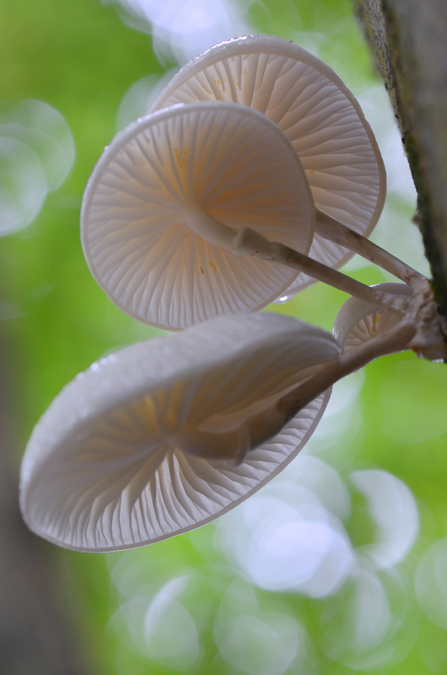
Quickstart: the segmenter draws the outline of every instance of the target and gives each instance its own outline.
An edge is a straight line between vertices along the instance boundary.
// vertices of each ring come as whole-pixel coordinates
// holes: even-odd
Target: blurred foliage
[[[125,316],[106,297],[89,274],[79,242],[79,211],[84,188],[94,164],[115,132],[118,107],[129,87],[142,77],[164,71],[154,55],[150,35],[125,26],[115,5],[103,5],[97,0],[45,0],[0,1],[0,38],[4,65],[0,72],[0,100],[38,99],[50,104],[63,114],[75,139],[76,159],[70,175],[58,191],[49,195],[38,217],[26,230],[0,239],[0,332],[13,375],[11,398],[19,447],[24,448],[34,424],[63,386],[107,351],[160,333]],[[277,673],[344,673],[350,665],[361,673],[375,667],[373,658],[367,668],[334,648],[327,629],[349,607],[349,581],[332,598],[314,599],[295,591],[277,592],[251,586],[247,573],[238,568],[221,543],[223,528],[218,524],[140,550],[106,556],[79,554],[53,549],[58,561],[58,583],[65,584],[70,604],[65,610],[72,615],[91,674],[247,673],[273,675]],[[308,451],[337,470],[351,496],[351,512],[344,524],[354,546],[360,549],[373,541],[377,528],[368,511],[364,495],[358,492],[347,477],[354,471],[376,468],[389,472],[407,484],[419,506],[421,533],[412,552],[397,569],[405,582],[407,605],[391,649],[393,658],[375,656],[380,674],[447,672],[446,632],[423,612],[414,595],[414,575],[420,559],[435,541],[446,536],[447,400],[447,370],[441,365],[418,361],[412,353],[376,361],[367,368],[364,383],[351,404],[345,428],[316,435]],[[250,4],[245,18],[256,32],[274,33],[317,51],[357,94],[379,84],[347,0],[260,0]],[[344,295],[317,284],[286,304],[269,308],[273,311],[289,313],[330,330]],[[186,579],[165,605],[181,612],[172,615],[172,636],[155,631],[154,645],[144,639],[150,602],[174,579]],[[390,201],[386,227],[415,228],[409,221],[412,206],[397,197]],[[350,274],[367,283],[378,283],[386,278],[376,268],[352,266]],[[378,574],[391,599],[399,586],[389,569]],[[227,624],[235,620],[240,634],[253,637],[246,654]],[[182,625],[190,639],[181,652]],[[286,656],[292,642],[296,653],[288,666]],[[167,658],[163,645],[172,640],[172,658]],[[381,223],[377,237],[388,238]],[[252,623],[242,623],[243,616],[250,615]],[[422,260],[421,248],[414,255]],[[257,665],[257,652],[264,659]]]

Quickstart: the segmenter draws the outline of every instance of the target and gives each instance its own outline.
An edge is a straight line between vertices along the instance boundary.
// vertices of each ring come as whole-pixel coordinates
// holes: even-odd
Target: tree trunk
[[[13,468],[15,451],[14,416],[11,407],[12,379],[9,375],[6,361],[1,355],[14,353],[0,331],[0,539],[1,543],[0,560],[0,672],[9,675],[83,675],[88,671],[80,663],[79,649],[68,619],[69,612],[64,611],[64,597],[60,596],[61,581],[51,547],[30,532],[23,523],[18,507],[18,477]]]
[[[353,0],[357,16],[361,23],[392,101],[418,194],[418,213],[417,220],[422,232],[427,257],[431,265],[436,298],[443,312],[447,315],[447,4],[446,0]]]

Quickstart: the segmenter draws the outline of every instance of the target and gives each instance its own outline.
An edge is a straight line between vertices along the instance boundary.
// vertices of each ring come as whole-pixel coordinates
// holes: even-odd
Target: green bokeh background
[[[11,318],[0,321],[0,334],[4,367],[9,376],[8,397],[14,449],[11,461],[17,475],[20,459],[34,424],[63,386],[110,349],[153,337],[160,332],[126,317],[106,297],[91,277],[82,254],[79,237],[79,213],[83,191],[93,166],[116,131],[116,114],[123,96],[134,82],[148,74],[165,72],[153,54],[150,35],[127,27],[114,5],[103,5],[97,0],[38,0],[0,0],[1,101],[39,98],[63,113],[75,139],[76,160],[69,176],[60,189],[48,196],[39,217],[24,231],[0,239],[0,307],[7,307]],[[378,467],[400,478],[411,489],[420,510],[421,533],[411,554],[403,564],[411,610],[404,621],[416,623],[412,644],[398,664],[380,666],[377,671],[387,675],[447,672],[447,633],[428,619],[413,596],[413,577],[420,558],[433,542],[446,536],[447,412],[447,368],[417,360],[413,354],[403,354],[368,365],[360,397],[361,425],[341,436],[337,446],[311,450],[334,467],[344,479],[353,470]],[[123,615],[119,610],[120,592],[108,573],[119,565],[122,555],[88,555],[64,551],[48,545],[48,562],[60,604],[67,615],[81,666],[92,675],[176,673],[178,669],[144,656],[132,642]],[[188,573],[201,578],[187,604],[201,634],[201,657],[185,673],[243,673],[223,660],[214,642],[212,626],[230,583],[244,583],[215,544],[215,528],[212,524],[199,531],[127,554],[130,575],[139,573],[150,597],[172,577]],[[256,31],[274,34],[296,41],[318,40],[320,56],[329,63],[356,93],[379,84],[348,2],[341,0],[265,0],[251,5],[246,18]],[[326,657],[321,648],[321,603],[296,593],[278,593],[254,590],[263,611],[284,612],[298,617],[314,646],[306,665],[292,665],[285,673],[346,673],[350,669]],[[286,304],[272,308],[330,329],[344,294],[316,285]],[[345,525],[355,547],[366,545],[374,536],[374,528],[361,497],[352,490],[352,517]],[[390,212],[410,224],[413,205],[394,198],[389,205]],[[385,280],[377,269],[361,266],[350,274],[369,284]],[[437,654],[429,666],[423,654]],[[333,600],[343,606],[343,592]]]

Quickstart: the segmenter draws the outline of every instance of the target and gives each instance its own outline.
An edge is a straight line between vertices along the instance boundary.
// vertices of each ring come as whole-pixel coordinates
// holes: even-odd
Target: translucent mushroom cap
[[[141,321],[170,330],[178,330],[223,314],[251,312],[260,309],[282,294],[299,273],[281,265],[232,254],[230,231],[234,233],[247,226],[305,253],[309,250],[313,236],[314,212],[312,197],[300,162],[285,134],[261,113],[239,105],[215,102],[175,106],[142,118],[117,135],[98,162],[87,185],[81,213],[81,235],[84,252],[92,274],[118,307]]]
[[[273,433],[268,421],[278,399],[324,365],[339,358],[340,347],[330,334],[289,317],[266,314],[219,318],[186,331],[132,346],[101,359],[63,389],[37,424],[27,447],[21,470],[21,508],[26,522],[34,532],[62,546],[83,551],[118,550],[155,542],[206,524],[244,500],[284,468],[305,444],[321,418],[329,397],[328,391],[301,410],[285,427]],[[250,434],[265,439],[254,449],[250,449]]]
[[[198,101],[234,101],[262,112],[285,132],[299,156],[312,192],[316,207],[364,236],[368,236],[376,224],[384,204],[386,185],[385,171],[381,155],[373,134],[355,97],[331,68],[301,47],[278,37],[263,35],[254,35],[230,40],[214,46],[182,68],[167,85],[152,106],[152,111],[179,103],[189,104]],[[340,267],[353,256],[346,249],[315,235],[310,256],[332,267]],[[302,273],[281,298],[287,299],[314,280]]]
[[[356,348],[374,338],[385,333],[396,326],[400,322],[401,318],[397,313],[375,307],[364,301],[351,297],[343,305],[337,315],[333,329],[333,334],[345,353]],[[398,295],[409,296],[412,292],[410,287],[406,284],[391,282],[378,284],[374,287],[383,291]]]

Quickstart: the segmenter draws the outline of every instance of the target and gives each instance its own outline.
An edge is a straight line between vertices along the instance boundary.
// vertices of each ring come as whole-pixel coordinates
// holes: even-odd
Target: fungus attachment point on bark
[[[94,170],[85,192],[81,216],[81,235],[84,252],[92,274],[118,307],[141,321],[170,330],[178,330],[223,314],[251,312],[262,308],[283,294],[299,273],[270,261],[255,261],[247,256],[233,257],[230,244],[239,230],[248,227],[304,253],[308,252],[313,238],[314,208],[311,193],[300,161],[288,139],[278,126],[262,114],[247,107],[223,101],[174,106],[141,119],[119,134],[105,150]]]
[[[192,104],[198,101],[231,101],[258,110],[278,125],[286,134],[300,158],[317,208],[317,224],[319,210],[366,237],[371,233],[381,213],[385,199],[386,179],[382,158],[373,134],[355,97],[331,68],[301,47],[275,36],[263,35],[251,35],[226,41],[213,47],[182,68],[167,85],[153,105],[151,111],[180,103]],[[339,268],[354,255],[346,247],[320,236],[317,227],[310,254],[312,258],[333,268]],[[286,300],[314,280],[302,272],[281,297]]]
[[[447,318],[439,313],[439,307],[434,297],[429,279],[421,278],[413,290],[407,284],[387,283],[378,284],[374,288],[409,299],[403,312],[391,312],[353,297],[344,304],[337,315],[333,330],[333,334],[346,353],[360,348],[370,342],[374,350],[374,338],[396,335],[395,351],[412,350],[420,357],[435,362],[447,361]],[[412,329],[413,333],[405,336],[405,326]]]
[[[388,311],[352,297],[346,301],[337,314],[333,329],[333,335],[346,353],[387,332],[398,325],[402,318],[398,313]],[[408,285],[391,282],[377,284],[374,288],[390,293],[410,298],[412,291]]]
[[[129,347],[100,360],[63,389],[37,425],[27,447],[21,470],[21,507],[26,522],[34,532],[62,546],[83,551],[101,551],[125,549],[161,540],[203,525],[231,509],[269,481],[293,459],[311,436],[323,413],[330,394],[322,392],[285,425],[278,418],[277,402],[287,393],[339,358],[341,348],[330,334],[286,316],[264,313],[255,315],[221,317],[177,334]]]

